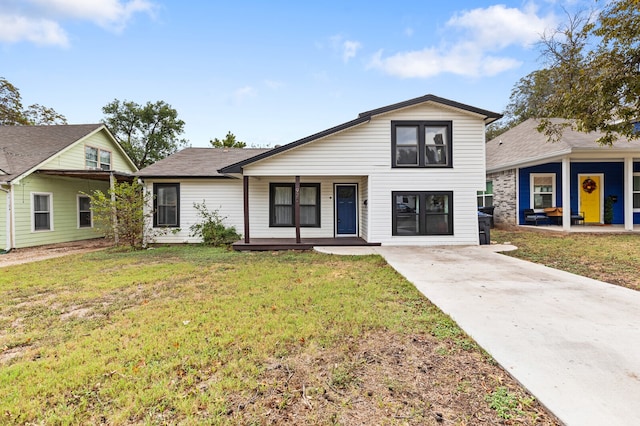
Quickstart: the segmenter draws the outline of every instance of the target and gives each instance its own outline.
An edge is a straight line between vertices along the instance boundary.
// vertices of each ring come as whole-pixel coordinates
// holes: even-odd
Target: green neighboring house
[[[130,180],[137,168],[103,124],[87,124],[82,125],[28,126],[0,126],[0,249],[7,251],[11,249],[96,238],[88,196],[82,194],[98,189],[106,192],[113,181]]]

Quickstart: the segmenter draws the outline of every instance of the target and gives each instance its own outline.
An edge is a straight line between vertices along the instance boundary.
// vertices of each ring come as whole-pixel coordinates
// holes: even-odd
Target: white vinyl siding
[[[318,228],[301,230],[302,237],[333,237],[333,202],[327,202],[333,191],[333,183],[340,181],[350,183],[355,180],[348,176],[357,176],[368,184],[360,187],[359,200],[361,204],[359,223],[360,234],[370,241],[391,245],[440,244],[478,244],[477,191],[485,189],[485,168],[484,123],[480,117],[436,104],[424,104],[375,117],[369,122],[268,158],[245,167],[244,174],[261,178],[251,180],[251,237],[293,237],[293,230],[279,230],[268,227],[268,181],[283,182],[282,175],[293,181],[295,175],[301,176],[301,182],[320,182],[322,186],[322,226]],[[452,168],[422,169],[391,168],[391,120],[452,121]],[[454,235],[424,236],[392,236],[391,191],[453,191],[453,221]],[[367,200],[367,206],[363,207],[363,200]]]

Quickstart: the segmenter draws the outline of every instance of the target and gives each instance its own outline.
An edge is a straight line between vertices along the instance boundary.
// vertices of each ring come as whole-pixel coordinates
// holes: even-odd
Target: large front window
[[[531,197],[530,204],[533,209],[542,209],[551,207],[555,207],[555,174],[531,174]]]
[[[40,193],[34,193],[32,196],[32,202],[33,222],[32,229],[35,231],[45,231],[52,230],[52,209],[51,204],[52,194],[48,193],[44,194]]]
[[[270,186],[270,226],[275,227],[288,227],[295,226],[295,184],[291,183],[272,183]],[[304,183],[300,185],[300,225],[307,227],[320,227],[320,184],[314,183]]]
[[[392,220],[392,235],[397,236],[430,235],[453,235],[453,193],[449,191],[439,191],[431,192],[422,191],[418,192],[392,192],[393,201]]]
[[[154,183],[154,227],[179,227],[179,183]]]
[[[493,181],[486,181],[485,191],[477,191],[477,207],[489,207],[493,206]]]
[[[392,167],[451,167],[452,141],[452,125],[450,121],[391,121],[392,141]]]

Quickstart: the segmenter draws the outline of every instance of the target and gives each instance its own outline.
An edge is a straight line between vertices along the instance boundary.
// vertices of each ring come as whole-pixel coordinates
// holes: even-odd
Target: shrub
[[[228,246],[241,238],[234,226],[228,227],[223,224],[226,217],[221,217],[217,210],[209,211],[204,201],[201,203],[194,203],[194,207],[198,213],[201,222],[192,225],[190,229],[192,237],[198,237],[202,239],[203,244],[214,246]]]

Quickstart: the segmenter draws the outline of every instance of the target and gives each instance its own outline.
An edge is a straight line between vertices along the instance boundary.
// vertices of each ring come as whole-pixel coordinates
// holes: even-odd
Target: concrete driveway
[[[387,262],[416,286],[425,296],[446,313],[514,377],[563,422],[569,425],[640,425],[640,292],[616,286],[495,253],[499,246],[478,246],[474,247],[368,247],[364,248],[318,247],[318,251],[337,254],[381,254]]]

